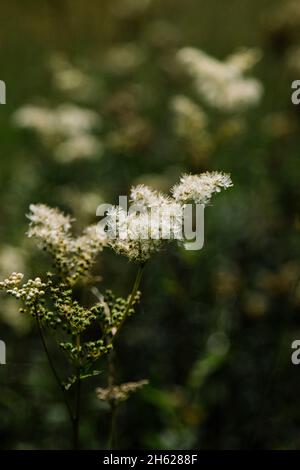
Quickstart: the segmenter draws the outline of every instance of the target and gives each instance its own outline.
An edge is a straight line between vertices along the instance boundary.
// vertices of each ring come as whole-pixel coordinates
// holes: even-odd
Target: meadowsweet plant
[[[72,232],[73,219],[60,211],[42,204],[30,205],[28,237],[32,238],[42,250],[46,251],[52,259],[52,269],[33,279],[24,280],[24,274],[14,272],[7,279],[0,283],[0,289],[23,302],[20,313],[28,315],[34,320],[52,371],[60,389],[72,424],[73,445],[74,449],[78,448],[80,417],[81,387],[82,381],[101,373],[101,360],[108,356],[108,381],[107,388],[97,388],[96,393],[99,399],[108,403],[111,410],[111,424],[109,440],[109,447],[113,447],[116,412],[119,404],[128,398],[130,394],[147,384],[146,380],[116,385],[113,358],[114,344],[125,321],[134,311],[135,304],[140,300],[140,284],[145,267],[153,255],[161,250],[172,241],[183,244],[185,240],[183,212],[188,204],[209,204],[213,195],[232,186],[230,175],[215,172],[198,175],[184,175],[172,189],[170,195],[163,194],[144,185],[133,187],[130,193],[131,208],[126,212],[122,206],[111,206],[104,220],[94,225],[88,226],[80,236],[74,236]],[[124,255],[138,266],[137,274],[130,294],[125,299],[109,291],[102,293],[92,269],[99,254],[104,248],[113,249],[117,254]],[[62,353],[68,359],[68,372],[61,378],[48,347],[47,332],[53,335]],[[80,291],[91,291],[96,299],[92,304],[78,295]]]

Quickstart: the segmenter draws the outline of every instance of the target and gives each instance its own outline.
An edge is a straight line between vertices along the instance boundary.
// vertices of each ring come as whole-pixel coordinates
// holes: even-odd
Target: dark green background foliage
[[[272,0],[155,0],[140,14],[120,15],[120,2],[113,0],[11,0],[0,3],[0,78],[7,83],[7,104],[0,107],[0,219],[0,262],[11,246],[22,256],[26,276],[39,275],[49,267],[49,260],[25,236],[27,225],[25,215],[31,202],[49,204],[70,212],[78,220],[77,228],[96,221],[95,210],[98,202],[117,202],[118,194],[126,194],[131,184],[145,181],[165,190],[174,184],[181,173],[219,170],[231,173],[235,186],[214,200],[213,206],[206,209],[206,241],[202,252],[190,252],[172,247],[152,259],[145,272],[142,299],[135,316],[129,319],[119,339],[116,353],[119,382],[149,378],[150,384],[127,401],[119,410],[117,445],[122,448],[234,448],[300,448],[300,370],[291,364],[291,342],[300,337],[300,293],[296,283],[300,272],[300,243],[299,222],[300,198],[299,109],[291,104],[291,81],[300,77],[287,66],[287,57],[291,47],[300,45],[296,19],[279,24],[274,12],[279,2]],[[172,59],[177,49],[186,45],[197,47],[221,59],[241,46],[262,48],[263,58],[252,73],[264,83],[265,91],[262,103],[242,117],[247,123],[245,132],[219,145],[205,160],[194,158],[174,133],[169,102],[174,95],[184,94],[196,100],[190,81],[173,69]],[[0,338],[7,342],[7,366],[0,366],[0,447],[4,449],[39,448],[67,448],[69,428],[67,417],[43,354],[34,325],[18,314],[16,305],[0,297]],[[103,121],[100,139],[120,129],[130,106],[143,124],[145,135],[137,145],[116,150],[106,146],[102,157],[65,164],[55,161],[50,152],[34,134],[13,127],[11,116],[23,104],[45,102],[53,107],[67,100],[53,85],[47,63],[52,53],[63,53],[69,60],[87,71],[97,83],[98,93],[88,106],[101,114]],[[83,448],[105,448],[109,411],[96,398],[94,389],[106,383],[106,366],[103,362],[103,373],[84,386],[83,418],[81,440]],[[103,277],[98,289],[111,288],[120,295],[128,295],[135,275],[135,266],[108,250],[103,253],[94,271]],[[133,42],[142,51],[143,59],[135,71],[112,74],[104,64],[110,47]],[[208,111],[212,133],[227,118]],[[2,278],[18,268],[6,259],[6,265],[0,266]],[[91,193],[100,198],[86,209],[85,195]],[[114,106],[121,107],[124,99],[125,117],[113,110]]]

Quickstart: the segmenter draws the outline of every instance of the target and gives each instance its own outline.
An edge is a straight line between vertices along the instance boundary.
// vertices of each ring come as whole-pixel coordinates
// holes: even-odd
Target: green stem
[[[62,383],[56,370],[48,349],[48,348],[44,335],[42,327],[40,320],[36,314],[36,319],[39,333],[44,350],[54,377],[62,393],[63,398],[71,421],[73,424],[73,413],[70,405],[66,395],[66,392]]]
[[[115,425],[116,421],[116,403],[113,397],[112,398],[109,403],[110,407],[110,425],[108,441],[108,450],[113,450],[114,446]],[[108,358],[108,387],[111,393],[113,389],[115,382],[115,373],[114,354],[114,350],[111,350],[111,351]]]
[[[115,339],[119,333],[127,318],[133,303],[138,290],[140,285],[145,266],[145,263],[140,265],[137,274],[132,291],[131,292],[127,306],[123,317],[119,325],[116,333],[113,338],[114,341]]]
[[[73,450],[78,450],[79,448],[79,432],[80,416],[80,412],[81,390],[81,368],[79,363],[76,369],[76,380],[75,403],[75,410],[73,418]],[[80,335],[78,334],[76,338],[76,344],[78,351],[80,348]]]
[[[145,266],[145,263],[140,265],[138,270],[132,290],[129,299],[124,315],[119,325],[116,334],[112,337],[112,342],[114,341],[119,333],[127,318],[134,301],[136,295],[140,285]],[[111,417],[110,418],[110,428],[108,440],[108,449],[113,450],[114,448],[114,443],[116,423],[117,407],[116,401],[113,398],[110,402]],[[109,355],[108,370],[108,386],[111,390],[113,388],[115,379],[115,373],[113,349]]]

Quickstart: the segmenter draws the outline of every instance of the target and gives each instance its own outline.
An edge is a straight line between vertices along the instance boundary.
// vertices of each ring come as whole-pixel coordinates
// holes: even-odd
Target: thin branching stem
[[[73,449],[78,451],[79,447],[79,435],[80,417],[80,413],[81,391],[81,368],[79,363],[76,368],[76,379],[75,402],[75,410],[73,420]],[[76,339],[76,345],[79,353],[81,341],[80,340],[80,334],[77,334]]]
[[[73,418],[74,420],[72,409],[67,397],[65,389],[60,379],[53,362],[49,351],[43,331],[43,329],[39,318],[37,314],[36,316],[36,320],[38,328],[39,335],[50,367],[54,377],[60,390],[61,390],[63,397],[70,419],[73,425]]]
[[[145,267],[145,263],[140,265],[135,280],[129,299],[125,312],[121,321],[119,325],[116,333],[113,338],[113,342],[114,341],[122,328],[127,318],[134,301],[136,295],[138,291],[141,281]]]
[[[115,430],[116,418],[117,404],[112,396],[109,403],[110,407],[110,424],[108,442],[108,449],[113,450],[115,443]],[[114,362],[115,354],[113,349],[111,351],[108,358],[108,386],[111,393],[112,393],[116,378],[115,361]]]
[[[116,333],[112,339],[112,343],[116,338],[124,324],[129,314],[130,310],[132,306],[139,288],[145,267],[145,263],[142,263],[139,267],[129,299],[123,318],[119,325]],[[114,450],[115,440],[116,419],[117,411],[117,404],[113,398],[110,402],[110,425],[108,441],[108,449]],[[112,350],[109,355],[108,362],[108,387],[112,390],[115,380],[114,350]]]

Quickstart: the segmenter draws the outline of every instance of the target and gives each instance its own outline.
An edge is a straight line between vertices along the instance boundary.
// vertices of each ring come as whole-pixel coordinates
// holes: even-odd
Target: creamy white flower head
[[[183,204],[191,202],[202,204],[208,204],[210,201],[214,193],[218,193],[223,189],[227,189],[233,185],[230,175],[217,172],[206,172],[199,175],[183,175],[180,179],[180,183],[174,186],[171,191],[175,200]]]
[[[172,202],[167,199],[167,203],[161,205],[141,206],[141,211],[135,210],[126,212],[122,207],[118,206],[112,208],[108,211],[107,218],[107,233],[109,245],[118,253],[127,256],[130,260],[144,262],[150,258],[154,253],[159,251],[165,243],[174,240],[182,240],[183,207],[174,201]],[[150,197],[150,204],[154,201]]]
[[[30,220],[30,225],[28,233],[28,237],[34,237],[41,246],[44,249],[52,255],[54,263],[60,274],[64,274],[69,282],[73,283],[87,272],[93,264],[98,253],[102,251],[107,242],[106,234],[95,225],[90,226],[85,229],[81,236],[74,238],[70,232],[72,219],[58,210],[54,209],[42,204],[29,206],[31,211],[28,217]]]
[[[8,278],[1,282],[0,283],[0,289],[5,289],[9,288],[10,289],[18,287],[21,283],[24,277],[25,276],[21,273],[13,272]]]
[[[195,88],[201,98],[205,100],[208,105],[227,112],[237,112],[258,104],[262,96],[263,90],[262,84],[258,80],[244,76],[244,72],[248,70],[257,62],[259,55],[258,50],[244,50],[230,56],[223,62],[220,61],[197,49],[188,47],[180,50],[177,55],[179,62],[183,65],[194,80]]]
[[[7,279],[0,283],[0,290],[4,290],[10,295],[18,299],[21,299],[27,302],[32,302],[39,297],[45,295],[45,290],[46,284],[42,282],[40,278],[38,277],[32,280],[32,279],[28,280],[25,284],[21,285],[24,275],[21,273],[17,273],[13,272]]]
[[[198,175],[183,175],[177,185],[172,188],[172,198],[141,184],[132,188],[130,192],[132,205],[127,212],[122,206],[113,206],[107,213],[105,230],[108,238],[108,245],[118,253],[126,256],[131,260],[143,263],[149,259],[154,253],[159,251],[170,241],[184,242],[187,233],[185,223],[190,215],[186,213],[187,203],[207,204],[215,193],[232,186],[231,178],[227,174],[215,172]]]
[[[65,265],[67,270],[67,258],[66,254],[70,245],[71,241],[70,229],[72,220],[70,216],[64,214],[56,208],[51,208],[43,204],[30,204],[30,212],[27,216],[30,221],[29,228],[27,234],[29,238],[34,238],[40,248],[49,252],[53,257],[57,266]]]
[[[28,234],[29,237],[33,235],[32,231],[39,228],[43,227],[50,230],[59,230],[66,233],[70,230],[72,220],[70,216],[64,214],[56,208],[51,208],[46,205],[42,204],[30,204],[30,212],[27,216],[31,223],[30,228]]]
[[[107,243],[107,236],[104,230],[100,230],[99,226],[95,224],[87,227],[83,232],[81,236],[78,237],[71,240],[70,245],[70,250],[76,252],[80,250],[84,253],[86,257],[93,255],[95,250],[98,252],[100,246],[104,247]]]
[[[145,185],[141,184],[131,188],[130,195],[130,200],[133,204],[138,205],[144,206],[150,208],[159,206],[163,204],[167,204],[170,202],[167,196],[158,191],[155,190]]]

